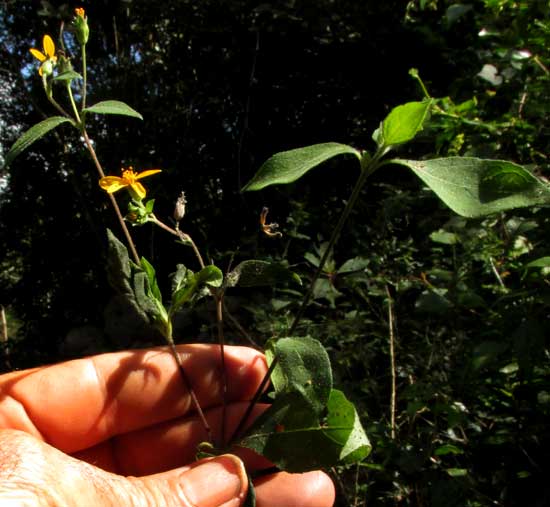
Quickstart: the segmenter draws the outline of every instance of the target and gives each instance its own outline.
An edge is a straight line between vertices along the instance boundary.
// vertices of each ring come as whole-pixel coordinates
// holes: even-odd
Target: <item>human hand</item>
[[[0,502],[1,506],[56,507],[74,506],[89,507],[137,506],[142,507],[237,507],[243,503],[248,487],[243,461],[232,454],[194,462],[197,444],[206,438],[205,431],[194,412],[190,399],[180,380],[174,359],[166,348],[158,348],[105,354],[0,376]],[[318,471],[301,474],[275,473],[256,482],[257,507],[330,507],[334,501],[334,487],[327,475]],[[222,414],[219,347],[211,345],[180,345],[178,349],[188,375],[216,439],[220,438]],[[225,347],[225,361],[228,380],[226,435],[231,434],[266,371],[265,359],[258,351],[244,347]],[[265,460],[247,451],[240,454],[249,470],[265,467]]]

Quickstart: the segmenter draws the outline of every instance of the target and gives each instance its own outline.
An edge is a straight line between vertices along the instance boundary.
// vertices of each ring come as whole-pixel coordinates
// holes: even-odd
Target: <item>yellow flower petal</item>
[[[137,195],[141,201],[146,195],[146,191],[142,184],[138,182],[135,182],[130,185],[131,188]]]
[[[31,54],[41,62],[45,61],[47,58],[43,53],[38,50],[34,48],[30,48],[30,50]]]
[[[128,182],[124,179],[120,177],[116,176],[107,176],[100,179],[99,182],[100,187],[109,193],[113,193],[119,190],[128,186]]]
[[[141,172],[135,176],[135,180],[138,180],[144,177],[145,177],[161,172],[161,170],[159,169],[149,169],[151,170],[146,170]]]
[[[47,56],[51,58],[55,58],[55,45],[52,39],[49,35],[45,34],[43,40],[43,45],[44,51]]]

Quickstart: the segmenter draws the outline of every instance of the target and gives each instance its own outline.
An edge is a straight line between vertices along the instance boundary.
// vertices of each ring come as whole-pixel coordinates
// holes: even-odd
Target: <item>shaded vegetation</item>
[[[331,140],[369,150],[371,133],[393,105],[422,98],[421,86],[407,72],[415,67],[433,97],[446,97],[416,142],[399,153],[400,157],[473,156],[511,160],[547,179],[550,136],[550,13],[547,1],[476,0],[466,3],[431,0],[383,2],[145,2],[83,2],[94,27],[89,44],[90,76],[89,104],[108,97],[123,100],[140,111],[145,121],[100,116],[89,125],[98,152],[110,174],[117,174],[122,165],[163,168],[163,177],[150,183],[158,215],[170,216],[181,189],[189,196],[184,225],[221,268],[253,256],[291,265],[306,282],[312,275],[357,174],[346,158],[329,162],[295,184],[242,195],[240,189],[272,153]],[[340,505],[547,505],[550,499],[547,481],[550,437],[547,423],[550,409],[548,209],[541,208],[496,214],[484,219],[459,218],[441,204],[407,169],[395,165],[369,182],[318,283],[298,333],[318,338],[330,351],[336,382],[358,406],[374,450],[366,464],[338,471]],[[97,351],[154,343],[154,339],[122,307],[107,284],[105,227],[118,228],[79,140],[70,129],[62,127],[1,171],[0,238],[4,247],[0,270],[0,303],[8,310],[10,367],[23,367]],[[72,4],[20,1],[4,1],[0,17],[3,71],[0,75],[0,144],[4,154],[21,132],[50,112],[28,50],[72,15]],[[285,289],[235,289],[226,298],[231,313],[258,344],[285,333],[301,300],[302,287],[291,285]],[[156,266],[163,281],[177,262],[193,264],[190,252],[146,227],[135,230],[139,248]],[[178,316],[175,332],[179,341],[211,340],[213,335],[212,307],[197,305],[193,311]],[[281,224],[283,239],[260,237],[258,222],[262,206],[270,207],[270,219]],[[243,344],[239,330],[228,321],[228,340]],[[392,372],[396,387],[396,406],[392,408]],[[390,340],[395,349],[395,366],[390,362]],[[66,52],[77,56],[68,37]]]

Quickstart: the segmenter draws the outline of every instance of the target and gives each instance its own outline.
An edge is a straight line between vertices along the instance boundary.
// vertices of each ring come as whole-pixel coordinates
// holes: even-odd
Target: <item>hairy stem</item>
[[[366,181],[380,166],[380,160],[387,150],[381,147],[371,159],[366,153],[361,160],[361,172],[356,182],[351,195],[342,213],[332,234],[327,247],[321,259],[318,267],[311,281],[308,289],[302,300],[301,305],[287,334],[289,337],[294,333],[309,302],[316,282],[321,273],[326,261],[344,226],[351,212],[357,201]],[[230,440],[233,441],[241,432],[249,418],[255,405],[257,404],[269,381],[270,377],[278,362],[277,356],[275,356],[266,373],[248,406]]]
[[[114,209],[130,250],[135,263],[139,265],[140,263],[140,259],[133,241],[116,200],[112,194],[108,194],[109,198]],[[87,148],[91,155],[97,170],[100,177],[104,177],[105,174],[101,165],[85,128],[82,128],[81,132],[85,141]]]

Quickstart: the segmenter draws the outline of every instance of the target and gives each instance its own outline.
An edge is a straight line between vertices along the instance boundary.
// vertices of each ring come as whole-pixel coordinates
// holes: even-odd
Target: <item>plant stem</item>
[[[112,194],[108,194],[109,198],[114,209],[133,257],[135,263],[139,265],[140,263],[140,259],[127,226],[115,198]],[[105,174],[99,161],[90,139],[85,128],[82,128],[81,131],[87,147],[95,164],[97,170],[100,177],[104,177]]]
[[[225,360],[225,342],[223,330],[223,291],[217,292],[215,288],[212,288],[212,292],[216,303],[216,319],[217,323],[218,339],[220,347],[220,357],[222,381],[222,407],[221,438],[221,448],[225,448],[226,438],[226,423],[227,403],[228,381]]]
[[[193,404],[197,412],[197,414],[207,434],[207,440],[212,443],[213,442],[212,431],[207,421],[204,413],[190,381],[185,372],[184,366],[180,356],[177,351],[175,344],[172,337],[171,325],[170,323],[170,328],[166,337],[167,342],[169,345],[173,356],[176,362],[181,379],[191,398]]]
[[[177,229],[172,228],[161,221],[153,214],[150,215],[150,220],[158,226],[164,230],[176,236],[184,242],[189,244],[193,250],[201,268],[202,269],[206,266],[201,255],[195,243],[192,239],[191,236]]]
[[[81,95],[81,109],[85,109],[86,105],[86,101],[87,79],[87,74],[86,51],[86,46],[84,43],[82,46],[81,59],[82,57],[82,73],[83,81]]]
[[[70,82],[67,82],[67,91],[73,111],[75,117],[79,125],[82,125],[81,119],[75,102],[70,84]]]
[[[391,379],[391,388],[390,411],[390,417],[391,439],[394,440],[396,435],[396,374],[395,351],[394,319],[393,304],[393,300],[388,286],[386,283],[386,292],[388,303],[388,316],[389,336]]]
[[[291,336],[295,331],[312,296],[315,285],[334,246],[351,212],[357,201],[367,179],[378,167],[378,161],[383,154],[383,150],[379,150],[372,159],[368,160],[364,166],[365,156],[361,161],[362,169],[354,187],[351,195],[333,231],[323,255],[322,256],[316,271],[304,296],[300,307],[289,330],[288,335]]]
[[[310,283],[308,290],[304,296],[301,305],[289,330],[287,335],[290,336],[294,333],[307,305],[309,302],[316,282],[321,273],[325,263],[345,224],[353,208],[357,201],[366,181],[380,166],[380,159],[387,152],[387,148],[381,146],[371,159],[366,153],[361,160],[361,172],[356,182],[351,195],[344,209],[332,234],[327,247],[321,259],[318,267]],[[232,436],[231,442],[239,435],[249,418],[254,407],[263,393],[278,362],[277,357],[275,356],[259,386],[256,391]]]

